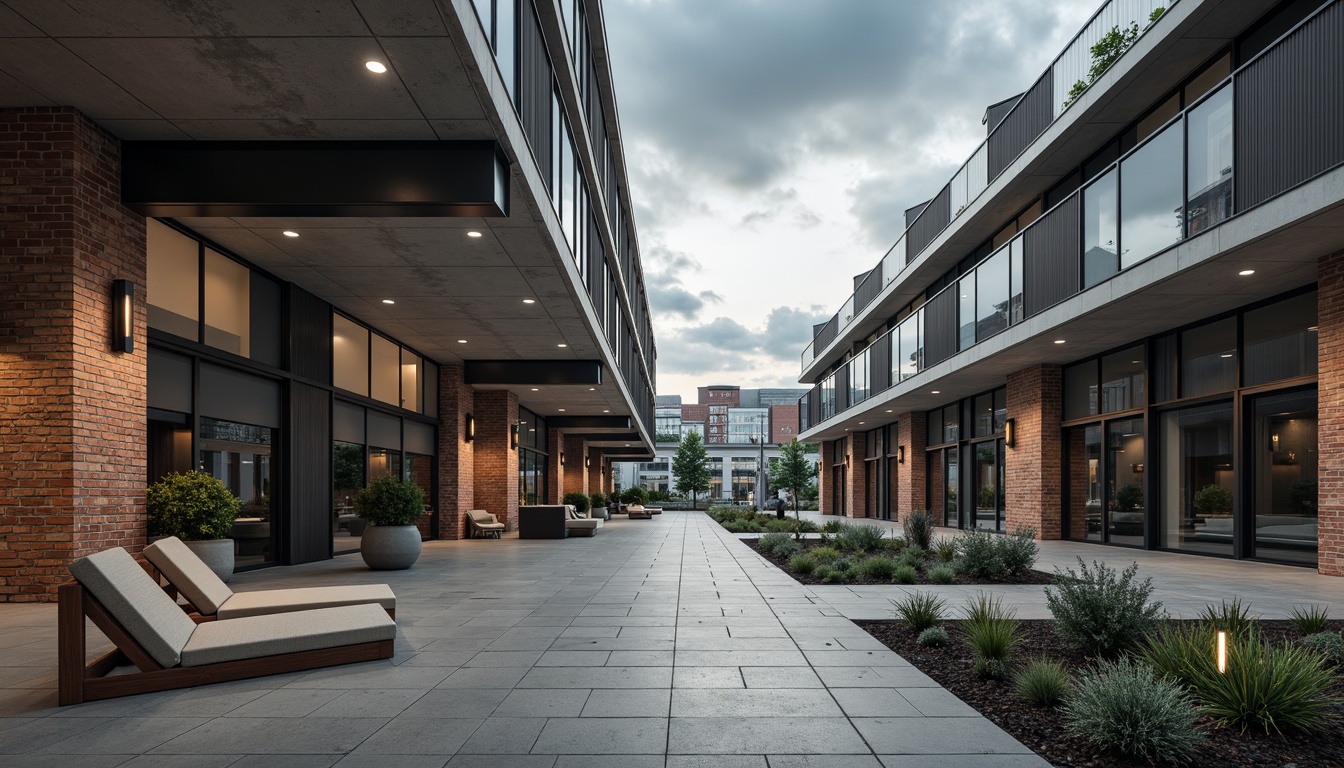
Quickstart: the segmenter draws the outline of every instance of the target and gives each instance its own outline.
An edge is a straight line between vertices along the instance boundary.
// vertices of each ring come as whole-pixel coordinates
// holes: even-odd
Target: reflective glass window
[[[993,399],[994,417],[993,430],[995,434],[1004,434],[1007,417],[1006,396],[1006,389],[999,389],[994,392]]]
[[[1002,249],[976,269],[977,289],[977,317],[976,336],[977,340],[983,340],[1007,328],[1008,324],[1010,283],[1009,282],[1009,249]]]
[[[333,314],[333,382],[335,386],[360,395],[369,396],[369,330],[340,314]]]
[[[207,247],[205,251],[205,344],[246,358],[250,353],[250,272],[247,267]]]
[[[147,286],[146,297],[149,327],[192,340],[199,340],[199,246],[197,241],[152,218],[146,220],[147,236]]]
[[[405,409],[418,412],[422,410],[420,382],[421,376],[421,358],[412,352],[403,348],[401,352],[400,372],[401,376],[401,407]]]
[[[1074,540],[1102,541],[1103,532],[1102,519],[1101,468],[1101,428],[1098,424],[1067,429],[1065,433],[1067,471],[1066,504],[1068,523],[1067,537]]]
[[[1105,356],[1101,360],[1101,412],[1108,413],[1142,407],[1145,403],[1144,351],[1142,346],[1136,346],[1131,348]]]
[[[495,0],[495,15],[496,19],[495,42],[496,60],[505,86],[511,96],[517,98],[516,74],[516,53],[517,17],[515,3],[519,0]]]
[[[975,464],[974,473],[974,491],[975,495],[974,522],[975,527],[990,530],[998,530],[1001,505],[1002,489],[998,482],[998,440],[990,440],[974,444],[973,448]]]
[[[1231,390],[1236,384],[1237,361],[1236,330],[1236,317],[1230,317],[1181,332],[1181,366],[1180,371],[1181,395],[1186,397]]]
[[[1293,377],[1315,375],[1318,369],[1317,334],[1317,293],[1313,291],[1244,313],[1244,385],[1249,386]]]
[[[973,406],[973,421],[974,437],[985,437],[994,434],[994,412],[993,393],[986,393],[975,398]]]
[[[1318,532],[1318,421],[1316,390],[1268,394],[1256,399],[1254,406],[1254,440],[1251,451],[1253,471],[1253,493],[1247,504],[1254,516],[1254,552],[1255,556],[1315,565],[1317,560]]]
[[[1143,544],[1144,523],[1146,516],[1143,485],[1144,459],[1144,421],[1140,418],[1107,422],[1106,473],[1107,499],[1106,508],[1106,533],[1108,542],[1139,546]]]
[[[397,344],[375,333],[372,335],[370,349],[370,397],[392,405],[400,405],[400,349]]]
[[[942,422],[943,432],[942,437],[944,442],[948,443],[958,441],[960,437],[960,425],[959,408],[956,404],[947,406],[943,410],[943,417]]]
[[[959,292],[959,349],[964,350],[975,344],[976,340],[976,284],[974,271],[961,279],[957,285],[951,289]]]
[[[1120,267],[1124,269],[1140,262],[1180,240],[1182,235],[1183,189],[1183,127],[1179,120],[1121,162],[1120,238],[1121,252]]]
[[[1229,85],[1190,111],[1187,118],[1188,130],[1187,202],[1188,234],[1193,236],[1233,215],[1233,90]]]
[[[1233,466],[1233,409],[1230,401],[1165,412],[1160,419],[1160,436],[1163,467],[1159,477],[1162,520],[1160,528],[1160,545],[1167,548],[1226,555],[1232,554],[1234,497],[1236,482]]]
[[[1064,401],[1064,419],[1071,420],[1098,414],[1098,395],[1097,364],[1094,359],[1086,362],[1066,368],[1063,375]]]
[[[919,313],[915,313],[901,324],[899,332],[900,340],[900,359],[899,364],[900,378],[904,379],[914,375],[918,372],[919,330]]]
[[[1084,287],[1090,287],[1116,273],[1119,267],[1117,208],[1117,184],[1118,172],[1113,169],[1085,189],[1083,194],[1084,220],[1083,259]]]
[[[1024,281],[1023,250],[1023,238],[1019,237],[1010,242],[1010,293],[1009,300],[1010,322],[1015,323],[1022,321],[1024,317],[1023,286]]]

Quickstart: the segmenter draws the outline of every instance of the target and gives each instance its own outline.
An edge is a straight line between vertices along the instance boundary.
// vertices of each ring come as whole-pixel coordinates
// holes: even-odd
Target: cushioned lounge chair
[[[382,608],[371,603],[198,623],[188,616],[133,557],[119,547],[76,560],[68,567],[75,580],[58,587],[58,700],[61,705],[392,657],[397,624]],[[87,663],[86,616],[115,644],[115,649]],[[108,674],[128,662],[140,672]]]
[[[633,504],[627,507],[628,518],[632,520],[637,519],[652,519],[652,513],[641,505]]]
[[[395,619],[396,597],[387,584],[348,585],[268,590],[235,593],[184,543],[176,537],[168,537],[146,547],[142,554],[181,595],[204,620],[222,619],[369,603],[378,605]]]
[[[470,537],[492,537],[499,538],[504,531],[506,526],[502,523],[492,514],[484,510],[467,510]]]

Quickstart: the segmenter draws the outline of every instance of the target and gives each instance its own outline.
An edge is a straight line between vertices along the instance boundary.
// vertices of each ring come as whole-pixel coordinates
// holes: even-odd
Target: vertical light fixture
[[[475,433],[475,424],[473,414],[466,414],[465,418],[464,441],[469,443],[474,441]]]
[[[510,448],[515,450],[519,447],[520,430],[520,426],[516,423],[510,426]]]
[[[589,457],[585,457],[585,465],[584,463],[585,468],[591,468],[591,458]]]
[[[903,464],[905,461],[905,445],[899,445],[897,451],[897,459],[899,464]]]
[[[1015,419],[1010,418],[1005,420],[1004,429],[1004,434],[1005,446],[1009,448],[1015,447]]]
[[[134,352],[133,325],[134,284],[129,280],[119,279],[112,282],[111,322],[112,328],[112,351],[122,353]]]
[[[559,464],[564,467],[565,464],[565,454],[562,450],[559,455]]]
[[[1225,674],[1227,670],[1227,631],[1218,631],[1216,639],[1216,662],[1219,674]]]

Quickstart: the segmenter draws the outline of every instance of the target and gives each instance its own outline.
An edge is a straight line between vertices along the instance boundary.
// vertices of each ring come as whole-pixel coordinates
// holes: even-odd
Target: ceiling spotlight
[[[1220,355],[1221,358],[1232,358],[1233,354],[1229,353],[1225,353]]]
[[[886,409],[886,413],[892,413],[894,409]]]
[[[300,236],[298,232],[291,230],[284,230],[282,233],[285,237],[296,238]]]
[[[383,298],[382,303],[389,305],[395,304],[395,301],[391,299],[384,299]]]
[[[466,236],[473,238],[478,238],[482,237],[482,233],[478,231],[468,231]]]
[[[1249,276],[1255,274],[1255,269],[1246,269],[1238,272],[1239,276]]]
[[[595,391],[595,387],[590,387],[588,391]]]
[[[534,392],[539,391],[539,388],[534,387],[530,389]]]
[[[932,394],[941,394],[941,391],[939,390],[932,390]]]
[[[610,411],[609,409],[605,409],[604,408],[603,413],[610,413]]]
[[[1053,343],[1057,345],[1063,344],[1067,341],[1063,339],[1055,339]]]
[[[566,348],[568,345],[565,343],[558,343],[557,346],[559,348]]]
[[[375,60],[370,60],[365,62],[365,67],[370,71],[377,74],[383,74],[388,70],[385,64]]]
[[[459,339],[458,338],[457,343],[461,344],[465,344],[469,342],[465,339]]]
[[[865,421],[861,421],[857,423],[860,425],[863,425],[867,423]]]
[[[524,298],[523,303],[528,304],[535,304],[537,300],[533,299],[525,299]]]
[[[564,412],[567,410],[563,408],[559,408],[558,411],[560,412]]]

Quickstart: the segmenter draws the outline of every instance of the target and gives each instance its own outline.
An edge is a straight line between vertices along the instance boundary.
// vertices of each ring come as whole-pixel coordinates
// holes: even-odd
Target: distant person
[[[785,513],[789,500],[789,492],[785,489],[780,489],[777,494],[777,497],[774,503],[777,518],[784,519]]]

